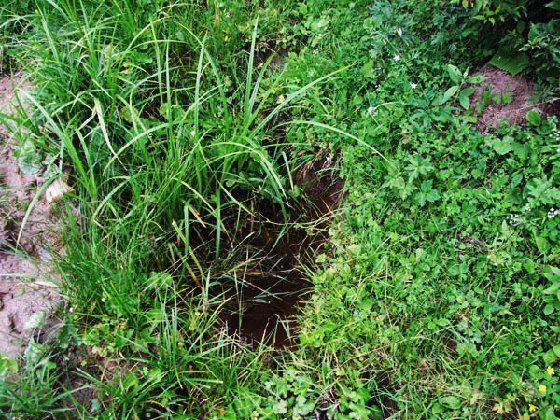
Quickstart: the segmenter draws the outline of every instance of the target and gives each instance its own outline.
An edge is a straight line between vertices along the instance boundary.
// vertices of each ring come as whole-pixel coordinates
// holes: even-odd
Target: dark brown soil
[[[276,48],[265,42],[261,42],[256,45],[256,48],[254,60],[257,66],[261,65],[265,63],[272,57],[270,64],[271,69],[276,70],[282,70],[285,66],[286,62],[286,58],[288,55],[288,50],[281,48]]]
[[[297,171],[294,178],[295,183],[301,187],[310,199],[310,203],[316,208],[316,216],[320,217],[324,216],[328,216],[337,209],[344,197],[343,188],[344,190],[344,180],[336,176],[329,176],[328,171],[332,170],[332,161],[328,158],[324,158],[319,160],[314,160],[305,165]]]
[[[228,314],[224,320],[230,333],[238,336],[249,344],[263,341],[281,347],[293,345],[297,329],[296,316],[301,305],[312,290],[312,286],[305,268],[313,265],[315,254],[328,239],[326,232],[330,217],[337,208],[343,197],[342,189],[344,185],[343,180],[327,175],[323,172],[331,162],[324,159],[311,162],[299,170],[294,177],[294,182],[302,188],[304,196],[302,201],[305,208],[292,208],[289,212],[289,222],[286,229],[280,207],[270,203],[262,205],[258,212],[264,217],[264,221],[249,221],[243,230],[247,234],[242,234],[246,239],[232,242],[241,243],[246,261],[240,269],[230,273],[220,281],[221,286],[215,292],[224,293],[231,301]]]

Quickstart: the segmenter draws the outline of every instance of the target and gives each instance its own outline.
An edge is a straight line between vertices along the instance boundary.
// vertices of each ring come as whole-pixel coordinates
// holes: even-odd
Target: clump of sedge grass
[[[190,14],[194,5],[152,6],[138,19],[131,1],[99,3],[47,0],[30,19],[35,33],[26,41],[24,65],[38,88],[28,99],[34,110],[28,119],[19,122],[29,128],[37,145],[63,168],[72,168],[71,181],[76,191],[76,201],[67,207],[68,226],[65,238],[65,257],[58,262],[69,301],[84,324],[87,342],[106,358],[130,357],[129,372],[108,383],[86,374],[92,382],[97,383],[103,407],[113,413],[161,413],[204,411],[198,402],[230,397],[238,388],[254,380],[266,360],[264,346],[251,352],[216,328],[216,315],[209,309],[221,306],[208,292],[221,273],[212,271],[221,265],[208,263],[222,256],[222,238],[237,226],[224,223],[223,214],[237,208],[241,217],[258,217],[246,204],[250,199],[267,200],[276,204],[286,220],[288,188],[281,166],[284,142],[271,135],[282,122],[280,116],[328,75],[292,92],[280,103],[275,103],[280,84],[272,82],[265,92],[260,88],[269,63],[258,69],[254,67],[257,29],[255,25],[244,69],[226,75],[207,47],[207,38],[196,36],[191,18],[178,23],[171,18]],[[188,35],[186,41],[172,38],[178,28]],[[190,58],[184,62],[177,57],[186,55]]]

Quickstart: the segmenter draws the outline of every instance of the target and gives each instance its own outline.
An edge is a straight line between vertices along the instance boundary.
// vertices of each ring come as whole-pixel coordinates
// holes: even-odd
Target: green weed
[[[474,68],[488,60],[493,52],[472,42],[478,27],[461,5],[396,1],[274,2],[152,2],[139,7],[136,1],[77,2],[41,0],[4,24],[37,88],[30,96],[31,112],[15,119],[41,158],[50,162],[52,174],[69,171],[76,196],[68,195],[65,255],[56,259],[79,330],[72,335],[76,345],[93,356],[90,364],[72,369],[90,384],[96,397],[83,409],[96,416],[177,416],[385,418],[511,416],[553,418],[558,409],[558,273],[559,121],[529,112],[527,128],[503,126],[485,136],[474,129],[469,97],[479,79]],[[294,180],[298,167],[327,156],[339,163],[346,185],[346,202],[329,231],[329,241],[309,254],[317,255],[312,294],[299,317],[298,345],[278,353],[263,343],[250,345],[227,334],[221,314],[232,306],[225,284],[241,289],[249,278],[236,275],[252,268],[261,272],[274,271],[274,261],[265,261],[257,244],[278,242],[292,227],[288,219],[309,205]],[[48,392],[35,396],[61,372],[50,366],[39,383],[24,376],[19,387],[30,391],[26,400],[15,403],[13,388],[2,392],[9,397],[0,407],[26,407],[22,412],[40,414],[53,407],[63,410],[71,391],[59,398]],[[533,31],[531,48],[547,50],[554,40],[541,34],[541,26]],[[252,235],[263,235],[265,224],[275,224],[276,239],[250,242]],[[272,66],[272,50],[289,49],[282,66]],[[312,231],[320,226],[297,218],[296,223]],[[493,9],[482,9],[484,19],[491,23]],[[487,94],[486,102],[512,100]],[[25,35],[13,29],[16,23],[30,29]],[[100,366],[116,366],[102,373]]]

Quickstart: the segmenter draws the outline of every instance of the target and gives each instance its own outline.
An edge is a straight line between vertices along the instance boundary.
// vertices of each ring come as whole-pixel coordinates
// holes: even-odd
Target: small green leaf
[[[489,141],[490,146],[495,150],[497,154],[502,155],[504,155],[508,153],[512,150],[511,142],[504,140],[493,139]]]
[[[560,291],[560,283],[555,283],[550,287],[549,287],[542,292],[543,294],[548,295],[552,295],[556,294],[559,289]]]
[[[486,77],[481,75],[472,75],[474,76],[470,76],[467,78],[467,82],[471,84],[480,85],[485,79],[486,81]]]
[[[90,405],[91,408],[90,409],[92,413],[96,413],[101,410],[102,406],[98,399],[92,399]]]
[[[528,67],[529,63],[529,59],[527,54],[518,51],[513,49],[501,48],[496,54],[490,61],[490,65],[491,64],[499,69],[509,72],[513,76],[517,75]]]
[[[21,171],[28,175],[33,175],[37,173],[41,168],[41,163],[42,157],[35,145],[31,140],[24,140],[20,145],[18,149],[16,149],[15,154],[18,158],[18,166],[20,167]]]
[[[312,22],[311,26],[311,30],[315,31],[313,32],[318,32],[323,29],[327,27],[329,24],[329,19],[325,17],[318,20]]]
[[[540,34],[539,35],[539,30],[537,26],[533,24],[532,24],[529,31],[527,38],[528,38],[528,41],[533,43],[538,42],[538,38]]]
[[[456,410],[460,408],[461,406],[461,400],[458,398],[453,396],[449,396],[440,399],[440,402],[444,405],[452,409]]]
[[[560,270],[558,267],[552,266],[546,266],[543,270],[543,275],[549,280],[553,282],[560,282]]]
[[[431,203],[435,203],[437,201],[442,197],[437,189],[433,189],[429,191],[426,196],[427,201]]]
[[[365,77],[370,78],[374,76],[373,63],[373,61],[372,60],[368,60],[362,67],[360,70],[361,75],[362,75]]]
[[[540,126],[541,122],[541,118],[539,113],[538,110],[534,109],[529,111],[528,111],[526,115],[526,118],[531,125],[536,126]]]
[[[551,406],[549,406],[544,413],[541,413],[541,417],[539,418],[546,420],[557,420],[558,418],[555,413],[554,408]]]
[[[544,315],[550,315],[554,312],[554,308],[553,304],[550,303],[546,305],[543,311]]]
[[[454,83],[458,84],[460,83],[462,78],[460,70],[455,66],[452,64],[447,64],[447,69],[451,79]]]
[[[432,407],[432,413],[435,414],[441,414],[445,412],[445,409],[440,403],[436,402]]]
[[[151,273],[151,274],[147,281],[146,288],[147,290],[160,289],[167,289],[173,285],[173,277],[167,273],[161,272],[159,273]]]
[[[469,97],[474,93],[475,89],[473,88],[468,88],[461,90],[458,97],[460,105],[466,110],[468,110],[470,106],[470,104]]]
[[[454,96],[457,92],[459,88],[458,86],[454,86],[450,88],[444,93],[442,98],[440,102],[440,105],[443,105],[445,103]]]
[[[178,41],[184,42],[186,39],[185,32],[184,32],[181,30],[177,30],[175,33],[175,39]]]
[[[18,371],[18,364],[17,360],[0,353],[0,378],[5,376],[10,373],[17,373]]]
[[[131,62],[132,62],[137,65],[150,64],[153,62],[153,57],[148,54],[136,51],[130,54]]]
[[[558,11],[560,11],[560,0],[553,0],[545,5],[545,7]]]
[[[535,240],[536,244],[538,249],[541,254],[545,254],[550,248],[550,244],[547,240],[546,238],[540,237],[536,237]]]

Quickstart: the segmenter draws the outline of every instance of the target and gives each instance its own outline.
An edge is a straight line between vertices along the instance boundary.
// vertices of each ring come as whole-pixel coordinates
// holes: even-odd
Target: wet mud
[[[295,173],[294,180],[302,189],[303,197],[288,210],[288,219],[286,223],[279,205],[270,203],[261,203],[258,209],[259,220],[247,220],[239,230],[238,238],[233,238],[230,245],[236,244],[239,251],[234,260],[243,262],[238,268],[229,272],[218,280],[219,286],[213,288],[213,293],[225,295],[230,303],[225,307],[223,321],[230,334],[237,336],[251,346],[263,342],[279,347],[293,346],[296,342],[297,332],[296,317],[301,306],[312,291],[313,286],[309,277],[316,255],[328,238],[327,233],[331,215],[335,212],[343,196],[343,180],[321,171],[331,162],[324,160],[311,162]]]

